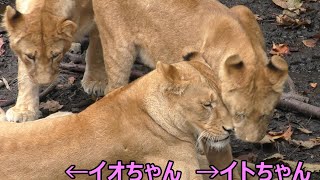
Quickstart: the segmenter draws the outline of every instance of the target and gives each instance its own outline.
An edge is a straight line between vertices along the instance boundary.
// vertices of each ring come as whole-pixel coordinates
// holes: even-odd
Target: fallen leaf
[[[316,88],[317,87],[317,83],[310,83],[310,85],[312,88]]]
[[[264,19],[259,16],[261,15],[256,14],[254,15],[256,20],[258,21],[262,21]]]
[[[272,0],[274,4],[275,4],[280,7],[284,9],[288,9],[290,10],[294,9],[298,9],[304,4],[299,0]]]
[[[306,171],[315,172],[320,172],[320,164],[313,164],[307,163],[303,163],[303,165],[302,169]],[[289,165],[292,169],[296,169],[297,163],[297,162],[287,160],[283,160],[281,161]]]
[[[297,128],[297,129],[306,134],[312,134],[313,132],[307,129],[303,128]]]
[[[305,46],[312,48],[316,46],[318,39],[312,39],[314,38],[310,39],[307,39],[302,41]]]
[[[3,77],[2,76],[2,81],[5,85],[7,90],[8,89],[10,92],[11,90],[11,89],[7,80]]]
[[[290,51],[289,47],[287,46],[289,45],[283,44],[277,44],[273,43],[273,46],[271,52],[270,50],[270,54],[275,55],[281,55],[288,54]]]
[[[268,132],[265,136],[259,143],[264,144],[272,143],[276,141],[275,140],[279,139],[283,139],[288,141],[291,140],[291,137],[293,133],[292,128],[290,125],[287,130],[284,133],[283,131],[279,132]]]
[[[301,146],[305,148],[310,149],[316,146],[319,146],[320,144],[320,137],[316,137],[318,138],[312,138],[306,141],[298,140],[291,140],[290,142],[294,143],[296,145]]]
[[[40,108],[43,109],[49,110],[51,112],[55,112],[59,110],[64,106],[62,105],[60,105],[59,102],[52,100],[48,100],[48,101],[44,103],[45,102],[41,102],[40,104]]]
[[[284,155],[280,154],[281,153],[278,153],[274,154],[262,160],[264,161],[269,160],[276,159],[277,161],[280,160],[284,159]]]
[[[76,78],[72,76],[68,78],[68,84],[70,85],[74,84],[74,83],[76,79]]]

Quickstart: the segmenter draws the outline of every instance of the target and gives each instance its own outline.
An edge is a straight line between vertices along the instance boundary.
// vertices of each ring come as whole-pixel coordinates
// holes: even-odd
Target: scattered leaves
[[[290,125],[287,130],[284,133],[283,131],[279,132],[272,132],[272,131],[267,133],[267,135],[259,142],[262,144],[272,143],[276,141],[275,140],[279,139],[283,139],[289,141],[291,140],[291,137],[293,133],[292,128]]]
[[[40,108],[43,109],[49,110],[51,112],[55,112],[59,110],[64,106],[62,105],[60,105],[59,102],[52,100],[48,100],[48,101],[44,103],[45,102],[41,102],[40,104]]]
[[[312,134],[313,132],[305,128],[297,128],[297,129],[306,134]]]
[[[296,145],[301,146],[305,148],[310,149],[316,146],[319,146],[320,144],[320,137],[316,137],[318,138],[312,138],[306,141],[296,140],[291,140],[292,143]]]
[[[320,172],[320,164],[316,164],[304,163],[302,169],[306,171],[315,172]],[[287,160],[283,160],[281,161],[289,165],[292,169],[296,169],[297,163],[297,162]]]
[[[74,84],[74,83],[76,79],[76,78],[72,76],[68,78],[68,84],[70,85]]]
[[[270,50],[270,54],[275,55],[280,55],[289,54],[290,50],[288,45],[284,44],[277,44],[273,43],[273,46],[271,52]]]
[[[2,81],[4,84],[7,90],[8,89],[10,92],[11,90],[11,89],[7,80],[3,77],[2,76]]]
[[[271,163],[273,164],[282,162],[287,164],[287,165],[291,167],[291,169],[296,169],[297,163],[297,162],[286,160],[282,154],[276,153],[271,156],[264,159],[263,161],[267,163]],[[320,164],[317,164],[303,163],[303,165],[302,169],[306,171],[315,172],[320,172]]]
[[[311,20],[305,19],[299,19],[292,17],[288,16],[290,15],[285,14],[281,14],[276,16],[276,23],[277,21],[278,25],[287,26],[296,26],[298,27],[304,25],[309,25],[311,24]]]
[[[312,88],[316,88],[317,87],[317,83],[310,83],[310,85]]]

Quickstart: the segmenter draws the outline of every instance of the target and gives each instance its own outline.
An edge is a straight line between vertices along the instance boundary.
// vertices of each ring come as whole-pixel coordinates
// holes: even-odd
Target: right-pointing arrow
[[[212,175],[208,178],[212,179],[218,175],[219,174],[219,170],[212,165],[208,166],[210,167],[210,170],[196,170],[196,174],[210,174]]]

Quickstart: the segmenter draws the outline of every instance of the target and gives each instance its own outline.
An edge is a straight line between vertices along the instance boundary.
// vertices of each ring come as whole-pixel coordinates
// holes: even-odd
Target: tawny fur
[[[86,59],[87,65],[82,84],[86,92],[90,94],[95,94],[102,95],[106,85],[106,75],[104,71],[100,66],[104,67],[101,45],[98,32],[94,22],[92,4],[91,0],[70,0],[66,1],[62,0],[16,0],[17,11],[8,6],[3,19],[3,25],[9,33],[10,45],[12,49],[18,57],[18,96],[16,105],[7,112],[7,120],[17,122],[33,120],[39,118],[39,85],[48,84],[55,80],[59,71],[59,64],[63,57],[70,47],[73,41],[79,41],[86,34],[90,34],[90,44],[87,53]],[[94,59],[95,63],[91,63]]]
[[[241,139],[248,141],[259,141],[265,134],[269,122],[269,118],[282,92],[288,69],[287,63],[281,57],[274,57],[272,61],[268,60],[265,50],[264,39],[258,24],[255,19],[254,14],[247,8],[243,6],[237,6],[229,9],[217,1],[211,0],[164,0],[160,1],[148,0],[141,1],[137,0],[124,1],[114,0],[93,0],[93,8],[103,48],[105,65],[108,81],[106,92],[123,85],[128,82],[130,72],[135,59],[138,55],[145,64],[153,68],[157,61],[172,63],[182,60],[182,56],[191,53],[198,53],[214,70],[220,81],[223,101],[233,116],[236,135]]]
[[[182,171],[182,179],[186,180],[193,179],[203,179],[203,177],[195,174],[195,170],[202,166],[208,169],[208,160],[197,153],[196,146],[197,137],[203,132],[207,132],[207,138],[214,139],[219,142],[211,143],[212,147],[227,148],[228,153],[224,158],[232,159],[231,152],[228,148],[228,139],[224,140],[230,134],[223,128],[232,125],[232,119],[221,100],[216,80],[211,76],[206,76],[212,72],[210,68],[193,63],[181,62],[173,65],[157,64],[157,69],[147,75],[128,85],[112,92],[102,99],[95,103],[79,114],[61,116],[62,114],[33,122],[19,123],[0,122],[0,165],[1,179],[14,180],[23,178],[28,180],[51,179],[69,179],[64,171],[71,165],[76,165],[76,169],[94,169],[102,160],[106,160],[108,164],[114,164],[118,159],[125,163],[134,160],[138,163],[154,163],[164,169],[169,159],[174,161],[174,169]],[[95,176],[81,175],[76,175],[76,179],[95,179]],[[104,167],[103,180],[110,173]],[[220,162],[228,165],[230,161]],[[212,106],[206,106],[209,102]]]

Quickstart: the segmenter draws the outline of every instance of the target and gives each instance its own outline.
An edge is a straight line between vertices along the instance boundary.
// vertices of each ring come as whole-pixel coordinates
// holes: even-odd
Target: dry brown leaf
[[[312,134],[313,132],[305,128],[297,128],[297,129],[306,134]]]
[[[307,39],[302,41],[305,46],[312,48],[316,46],[318,40],[316,39],[312,39],[314,38],[310,39]]]
[[[316,137],[318,138],[312,138],[306,141],[298,140],[293,140],[289,141],[296,145],[301,146],[305,148],[310,149],[316,146],[319,146],[320,144],[320,137]]]
[[[40,103],[40,108],[43,109],[49,110],[51,112],[55,112],[59,110],[64,106],[62,105],[60,105],[59,102],[52,100],[48,100],[48,101],[44,103],[45,102]]]
[[[7,80],[3,77],[2,76],[2,81],[4,84],[7,90],[8,89],[10,92],[11,90],[11,89]]]
[[[76,78],[72,76],[68,78],[68,84],[70,85],[74,84],[74,83],[76,79]]]
[[[263,161],[268,160],[275,159],[280,160],[284,159],[284,155],[280,154],[281,153],[278,153],[274,154],[264,159],[263,160]]]
[[[272,0],[274,4],[275,4],[280,7],[284,9],[287,9],[288,8],[287,1],[285,0]]]
[[[274,3],[275,4],[280,7],[284,9],[289,9],[289,10],[301,8],[301,6],[304,4],[299,0],[272,0]]]
[[[310,85],[312,88],[316,88],[317,87],[317,83],[310,83]]]
[[[262,21],[264,19],[259,16],[261,15],[256,14],[254,15],[256,20],[258,21]]]
[[[292,128],[290,125],[287,130],[284,133],[283,131],[279,132],[272,132],[272,131],[267,133],[266,136],[258,143],[265,144],[276,142],[274,141],[278,139],[283,139],[288,141],[290,140],[293,133]]]
[[[273,46],[271,52],[270,50],[270,54],[275,55],[281,55],[288,54],[290,51],[289,46],[285,44],[277,44],[273,43]]]

